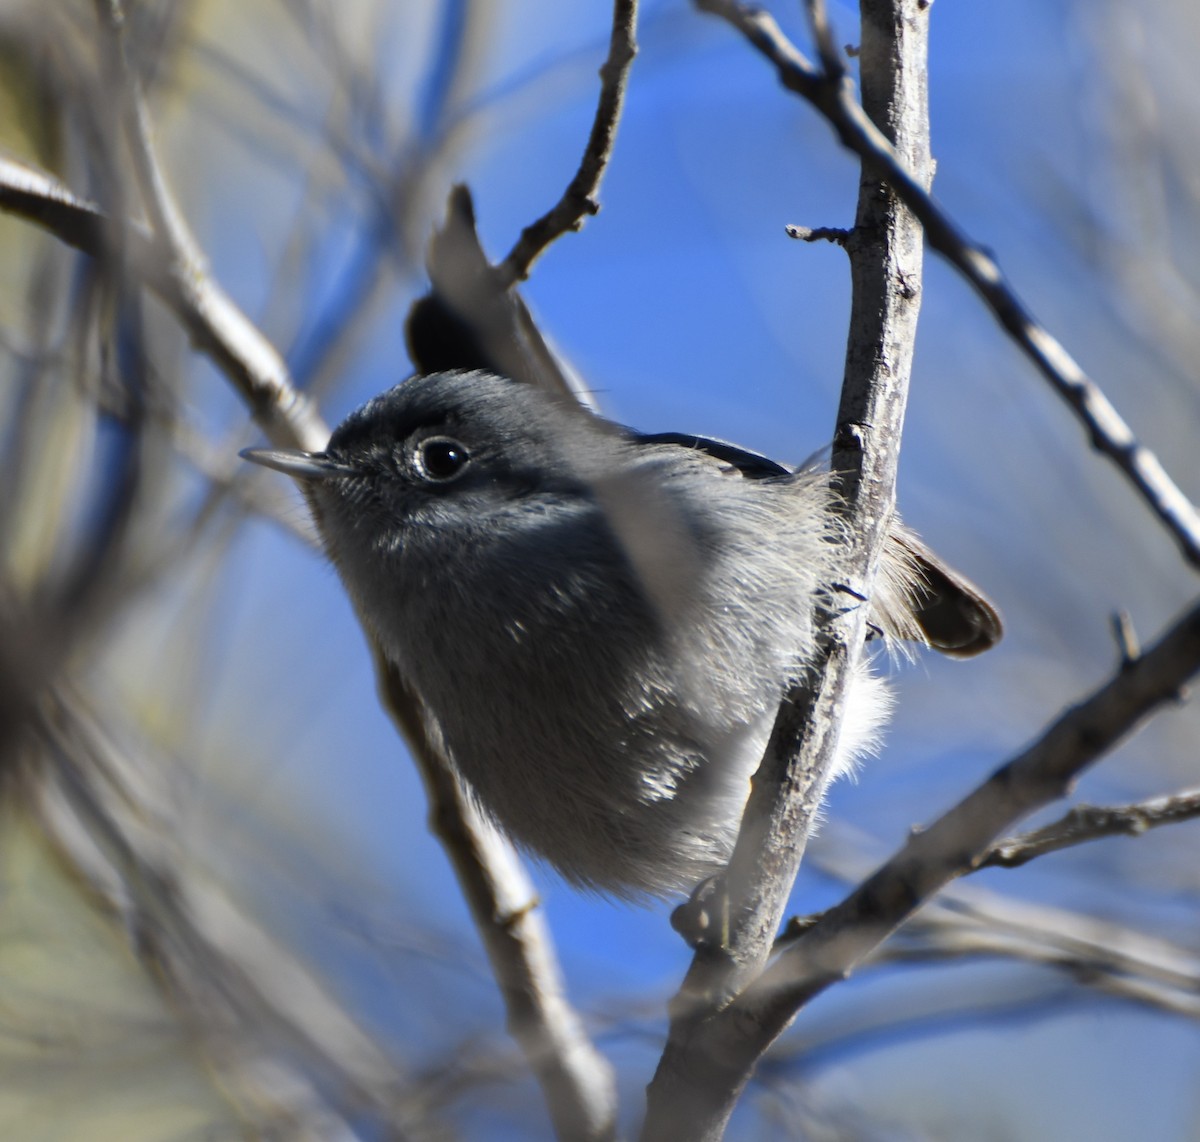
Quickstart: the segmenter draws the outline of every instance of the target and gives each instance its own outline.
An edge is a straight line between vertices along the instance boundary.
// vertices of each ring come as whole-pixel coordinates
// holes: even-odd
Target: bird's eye
[[[431,436],[420,441],[415,450],[416,465],[421,475],[432,481],[445,482],[455,479],[466,467],[470,460],[470,453],[462,443],[452,438],[444,436]]]

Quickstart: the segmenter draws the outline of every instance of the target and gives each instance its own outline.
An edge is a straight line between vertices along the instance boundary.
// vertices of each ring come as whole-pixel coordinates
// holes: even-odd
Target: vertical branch
[[[885,180],[882,168],[868,157],[862,164],[855,226],[846,243],[851,265],[852,301],[844,378],[831,463],[859,544],[872,550],[874,563],[891,522],[895,499],[895,482],[920,303],[923,245],[922,226]],[[925,189],[931,183],[927,79],[927,8],[918,0],[861,0],[861,97],[864,110],[887,137]],[[823,3],[811,0],[815,23],[823,23]]]
[[[720,947],[701,949],[675,1002],[669,1040],[649,1092],[644,1138],[718,1140],[759,1058],[795,1015],[772,1023],[757,1020],[736,999],[763,969],[798,867],[836,745],[843,697],[865,634],[865,606],[827,617],[814,683],[785,701],[754,784],[728,877],[729,916]],[[850,597],[868,598],[893,515],[899,448],[919,305],[922,228],[884,180],[879,165],[866,160],[861,175],[855,230],[848,236],[853,292],[844,380],[831,461],[848,526],[847,554],[840,572]],[[863,107],[928,184],[930,173],[926,81],[926,12],[921,0],[862,0],[862,67]],[[809,0],[808,8],[822,68],[813,78],[832,99],[850,83],[833,43],[822,0]],[[734,7],[701,0],[702,6],[726,14]]]

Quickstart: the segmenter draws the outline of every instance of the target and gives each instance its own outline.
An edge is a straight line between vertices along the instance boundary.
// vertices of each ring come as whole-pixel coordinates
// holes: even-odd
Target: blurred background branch
[[[562,993],[548,933],[537,916],[532,890],[505,842],[483,824],[421,730],[413,701],[403,684],[381,665],[382,692],[427,773],[435,816],[454,819],[455,827],[440,829],[482,930],[495,930],[484,937],[510,1010],[510,1026],[544,1084],[557,1131],[564,1137],[610,1138],[614,1115],[607,1064],[594,1052]],[[134,227],[138,272],[157,287],[196,338],[217,359],[276,445],[322,448],[329,432],[291,383],[282,359],[214,280],[171,192],[159,161],[138,72],[147,62],[134,56],[126,12],[118,0],[98,0],[96,10],[102,29],[99,71],[103,89],[114,94],[151,228],[148,235]],[[195,988],[229,992],[225,977],[244,975],[243,959],[255,950],[255,933],[230,924],[226,905],[218,949],[198,961],[189,953],[203,924],[176,899],[185,882],[179,869],[147,871],[142,858],[146,839],[122,835],[108,805],[95,794],[96,751],[82,758],[74,741],[55,738],[53,748],[60,761],[73,760],[68,783],[83,835],[108,851],[112,878],[127,897],[126,923],[143,958],[156,966],[169,995],[187,1000],[197,1037],[246,1112],[257,1100],[269,1101],[260,1064],[221,1049],[242,1025],[266,1033],[285,1007],[301,1002],[307,987],[303,972],[293,971],[284,989],[219,1005],[193,998]],[[86,248],[99,264],[123,266],[129,193],[115,195],[111,217],[29,168],[8,163],[8,206]],[[386,1096],[393,1080],[382,1054],[367,1081],[351,1083],[350,1105],[342,1097],[310,1121],[297,1108],[288,1108],[289,1132],[316,1137],[343,1130],[328,1120],[334,1109],[346,1125],[359,1113],[369,1112],[391,1132],[408,1133],[399,1110]],[[64,591],[60,606],[66,626],[77,624],[78,598],[94,596],[113,560],[109,554],[139,499],[117,470],[109,525]],[[285,1086],[305,1085],[305,1073],[321,1086],[336,1080],[349,1052],[336,1027],[337,1007],[330,1007],[306,1046],[316,1053]],[[102,120],[97,133],[109,161],[121,150],[120,131]],[[38,679],[13,707],[46,704]],[[278,1130],[273,1112],[256,1118],[255,1130]],[[139,441],[139,401],[124,411]],[[295,1055],[296,1049],[281,1042],[272,1051]],[[137,335],[125,342],[140,354],[143,345]],[[276,981],[285,977],[278,955],[274,967]],[[225,902],[214,896],[207,910],[221,909]],[[86,871],[92,884],[103,878],[94,868]]]

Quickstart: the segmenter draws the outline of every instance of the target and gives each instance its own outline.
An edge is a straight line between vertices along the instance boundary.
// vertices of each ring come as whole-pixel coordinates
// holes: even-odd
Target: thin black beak
[[[321,480],[337,475],[349,475],[352,469],[331,459],[324,452],[309,452],[293,449],[245,449],[238,454],[244,459],[300,479]]]

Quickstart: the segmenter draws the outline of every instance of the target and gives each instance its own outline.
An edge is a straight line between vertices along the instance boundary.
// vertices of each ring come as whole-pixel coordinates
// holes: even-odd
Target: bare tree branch
[[[101,39],[108,76],[106,88],[116,96],[143,202],[149,216],[154,238],[163,243],[169,258],[180,262],[177,272],[203,267],[203,259],[198,246],[168,186],[155,152],[152,127],[137,69],[131,59],[126,31],[126,16],[122,0],[94,0],[98,21],[104,33]]]
[[[894,979],[898,968],[930,967],[928,974],[905,971],[905,986],[882,991],[853,1006],[838,1003],[836,1016],[809,1018],[770,1050],[755,1076],[753,1094],[756,1107],[761,1087],[779,1083],[808,1084],[828,1068],[846,1068],[877,1050],[898,1051],[902,1060],[908,1057],[907,1045],[924,1040],[970,1035],[988,1037],[1013,1026],[1055,1022],[1073,1014],[1091,1012],[1112,1019],[1121,1018],[1115,1004],[1136,1005],[1149,1014],[1193,1019],[1198,1006],[1196,996],[1183,989],[1173,991],[1098,970],[1094,982],[1085,967],[1078,973],[1050,958],[1037,962],[1051,971],[1008,971],[989,973],[982,987],[978,972],[952,974],[948,969],[973,960],[1010,960],[1012,955],[1002,944],[994,951],[985,932],[977,942],[968,936],[942,957],[934,945],[928,958],[916,947],[912,956],[901,955],[887,961]],[[870,1128],[861,1133],[827,1133],[825,1137],[872,1137]],[[911,1132],[915,1138],[937,1137],[919,1130]]]
[[[1176,699],[1181,687],[1200,670],[1200,610],[1200,605],[1181,617],[1151,649],[1050,725],[1039,739],[928,828],[914,833],[905,846],[840,904],[827,912],[788,949],[744,998],[746,1020],[779,1033],[801,1004],[844,976],[921,904],[953,879],[975,870],[997,836],[1030,812],[1064,794],[1076,777],[1122,740],[1156,709]]]
[[[781,708],[764,759],[754,779],[727,877],[728,912],[712,945],[701,947],[674,1003],[669,1040],[650,1089],[644,1137],[656,1139],[718,1139],[757,1060],[772,1040],[734,1041],[719,1011],[759,975],[769,957],[837,747],[844,695],[866,635],[866,607],[857,606],[824,618],[823,655],[813,666],[814,684],[789,696]],[[846,557],[840,569],[849,598],[870,599],[880,556],[893,521],[899,450],[920,299],[922,247],[920,226],[894,194],[888,193],[873,162],[863,161],[855,231],[847,241],[853,289],[844,378],[830,465],[849,525]],[[862,70],[867,111],[895,138],[897,148],[924,178],[931,178],[925,73],[927,16],[917,0],[863,0]],[[817,37],[835,59],[822,4],[813,2],[809,10]]]
[[[14,160],[0,157],[0,209],[38,224],[70,246],[100,259],[117,243],[122,243],[128,265],[167,305],[186,328],[197,350],[209,356],[233,383],[270,440],[280,447],[323,448],[329,431],[308,401],[292,387],[283,359],[214,280],[196,264],[190,274],[165,264],[148,230],[132,222],[122,227],[108,218],[96,205],[76,196],[54,178]]]
[[[1070,974],[1080,985],[1191,1018],[1200,1018],[1200,956],[1196,951],[1111,918],[1020,899],[991,890],[972,880],[961,880],[946,887],[865,960],[858,970],[897,962],[943,961],[960,955],[995,956],[1051,966]],[[880,861],[864,837],[855,842],[847,825],[823,834],[819,853],[808,858],[827,875],[852,884],[869,877]],[[811,928],[818,918],[804,916],[794,924],[795,936]],[[806,1023],[806,1035],[811,1036],[811,1025]]]
[[[1200,788],[1120,806],[1077,805],[1057,821],[1030,832],[1003,840],[992,847],[978,862],[978,868],[995,867],[1016,868],[1046,854],[1091,841],[1114,836],[1139,836],[1151,829],[1200,817]]]
[[[208,274],[205,260],[173,197],[154,149],[152,128],[135,70],[130,61],[125,37],[126,21],[122,0],[95,0],[106,56],[143,199],[152,224],[149,243],[161,246],[163,256],[153,259],[168,288],[178,295],[181,310],[193,316],[188,328],[213,346],[214,355],[239,366],[230,375],[239,383],[254,415],[274,444],[312,449],[323,447],[329,431],[305,399],[295,392],[280,355]],[[119,227],[111,232],[117,240],[125,235]]]
[[[809,1000],[853,971],[892,931],[951,880],[974,870],[997,836],[1023,816],[1062,794],[1073,780],[1158,707],[1175,699],[1181,686],[1200,670],[1200,605],[1185,615],[1144,655],[1051,725],[1039,740],[925,830],[916,832],[902,849],[839,904],[811,924],[736,1000],[693,1021],[690,1040],[676,1051],[685,1057],[693,1079],[690,1094],[702,1103],[706,1133],[671,1132],[668,1125],[662,1137],[720,1138],[720,1129],[706,1125],[731,1111],[756,1061]],[[694,1109],[689,1114],[694,1123],[701,1113]]]
[[[943,961],[966,956],[997,956],[1048,966],[1066,973],[1082,985],[1106,994],[1193,1019],[1200,1019],[1200,958],[1191,950],[1114,921],[1021,900],[1012,900],[965,884],[941,895],[867,960],[872,965],[899,962]]]
[[[1200,569],[1200,514],[1150,450],[1141,445],[1108,398],[1069,353],[1034,317],[1003,276],[995,259],[980,245],[972,241],[930,195],[921,178],[854,99],[848,78],[815,67],[786,37],[770,15],[732,0],[695,0],[699,9],[718,15],[739,30],[775,68],[783,86],[807,100],[830,122],[844,145],[877,167],[889,184],[920,221],[932,248],[946,258],[974,287],[998,321],[1082,422],[1092,447],[1114,463],[1172,535],[1188,563]]]
[[[431,826],[452,859],[506,1005],[508,1027],[541,1083],[559,1139],[601,1140],[615,1137],[616,1099],[612,1069],[588,1039],[580,1019],[565,999],[565,989],[537,897],[511,845],[485,824],[453,773],[445,764],[419,764],[431,806]],[[438,759],[411,694],[400,675],[375,646],[377,676],[385,706],[418,757]]]
[[[563,233],[581,228],[585,216],[597,214],[601,206],[595,196],[611,155],[620,118],[628,74],[637,51],[635,32],[638,0],[614,0],[613,18],[608,57],[600,69],[601,91],[592,127],[579,168],[558,203],[547,213],[524,229],[512,250],[497,268],[501,285],[506,288],[526,279],[535,260]]]
[[[430,240],[427,258],[430,291],[411,305],[406,324],[406,335],[410,356],[421,373],[481,369],[572,398],[592,410],[596,401],[583,382],[544,338],[516,286],[504,286],[498,268],[490,263],[477,235],[472,195],[466,185],[456,185],[449,194],[445,221]]]

